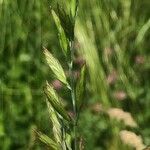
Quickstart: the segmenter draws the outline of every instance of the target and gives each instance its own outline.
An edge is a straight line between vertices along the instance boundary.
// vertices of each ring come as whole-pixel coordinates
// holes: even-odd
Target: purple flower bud
[[[52,85],[54,89],[59,90],[62,88],[62,83],[58,80],[54,80],[53,82],[52,80]]]

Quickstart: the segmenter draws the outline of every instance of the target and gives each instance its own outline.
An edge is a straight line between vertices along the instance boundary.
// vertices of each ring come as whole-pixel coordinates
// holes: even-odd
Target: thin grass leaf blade
[[[68,150],[72,150],[71,146],[71,142],[72,138],[71,140],[71,135],[67,133],[66,136],[66,145],[68,149]]]
[[[145,34],[149,31],[150,27],[150,18],[142,27],[139,31],[139,32],[136,39],[136,43],[137,45],[141,43],[144,38]]]
[[[72,18],[75,18],[77,11],[78,4],[78,0],[71,0],[71,14]]]
[[[83,95],[85,87],[85,74],[86,70],[85,65],[84,65],[81,70],[80,77],[77,83],[76,90],[76,95],[77,105],[77,109],[79,109],[83,101]]]

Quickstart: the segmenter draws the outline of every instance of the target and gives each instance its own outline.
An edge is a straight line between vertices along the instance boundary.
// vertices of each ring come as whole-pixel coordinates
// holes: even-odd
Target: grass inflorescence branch
[[[69,79],[66,77],[65,72],[59,61],[45,48],[44,49],[44,54],[46,58],[46,60],[51,70],[55,76],[57,80],[59,80],[65,87],[69,89],[70,93],[70,98],[72,102],[72,108],[73,116],[71,117],[67,112],[67,110],[65,110],[65,107],[62,102],[62,98],[59,96],[55,90],[52,85],[47,82],[45,87],[44,90],[47,100],[46,100],[50,116],[50,119],[52,123],[53,127],[53,132],[54,138],[52,138],[52,139],[45,135],[40,132],[39,133],[37,132],[39,136],[39,139],[46,144],[48,145],[50,144],[49,140],[54,146],[52,148],[58,150],[56,149],[69,150],[76,150],[81,148],[79,148],[77,129],[77,124],[81,102],[81,96],[83,93],[83,71],[81,68],[81,72],[82,76],[79,79],[78,83],[76,85],[76,82],[74,78],[74,67],[73,63],[74,59],[74,52],[75,50],[74,45],[75,41],[74,40],[75,38],[74,31],[76,19],[78,7],[78,0],[72,0],[71,2],[69,14],[64,8],[62,8],[58,3],[56,8],[54,8],[50,7],[53,18],[57,28],[59,38],[59,42],[63,53],[66,58],[69,70]]]

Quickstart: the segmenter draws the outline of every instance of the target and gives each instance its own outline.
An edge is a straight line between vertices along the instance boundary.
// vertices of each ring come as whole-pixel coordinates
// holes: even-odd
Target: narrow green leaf
[[[71,135],[67,134],[66,134],[66,143],[68,150],[72,150],[71,145],[71,140],[72,142]]]
[[[62,49],[65,56],[67,55],[68,47],[69,43],[66,37],[63,27],[62,28],[60,20],[56,13],[52,8],[51,11],[51,12],[54,20],[59,34],[58,33],[59,37],[60,45]]]
[[[70,117],[69,116],[65,110],[63,105],[60,100],[60,99],[56,93],[52,86],[47,83],[46,88],[45,87],[44,91],[46,95],[48,100],[53,107],[57,112],[58,113],[62,116],[65,120],[70,121]]]
[[[139,32],[136,39],[136,44],[137,44],[141,43],[144,38],[145,34],[148,33],[148,32],[150,28],[150,18],[142,27],[139,31]]]
[[[60,81],[68,86],[69,86],[64,72],[62,67],[57,59],[53,57],[53,56],[45,47],[44,49],[44,53],[48,64],[51,69],[55,75],[58,80],[60,80]]]
[[[74,20],[77,12],[78,3],[78,0],[71,0],[71,13],[73,19],[74,17]]]
[[[77,107],[79,109],[83,101],[83,95],[85,87],[85,75],[86,69],[85,65],[84,65],[81,70],[80,77],[77,83],[76,89],[76,93]]]
[[[54,150],[59,150],[59,146],[55,143],[55,141],[50,138],[46,135],[38,131],[35,131],[37,136],[38,136],[38,138],[42,143],[46,144],[46,145]]]

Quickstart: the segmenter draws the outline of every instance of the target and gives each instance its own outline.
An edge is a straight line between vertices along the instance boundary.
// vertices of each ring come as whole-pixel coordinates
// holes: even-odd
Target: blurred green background
[[[85,58],[88,68],[88,79],[86,86],[85,105],[81,114],[79,124],[79,132],[82,136],[86,150],[132,150],[133,148],[122,143],[119,136],[120,130],[128,130],[140,135],[145,146],[150,144],[150,67],[150,0],[92,0],[87,2],[87,0],[82,0],[79,4],[79,9],[75,32],[76,36],[76,45],[79,50],[78,54]],[[39,142],[35,141],[31,130],[36,127],[46,133],[50,133],[50,123],[43,93],[43,86],[46,80],[52,80],[51,73],[48,68],[43,57],[42,48],[44,46],[51,50],[56,57],[63,63],[64,58],[61,54],[57,31],[54,22],[50,13],[50,5],[54,5],[58,2],[62,2],[63,7],[69,7],[69,1],[45,0],[0,0],[0,150],[8,150],[45,149]],[[131,114],[138,127],[127,126],[121,122],[115,121],[106,113],[102,111],[105,108],[119,108]]]

